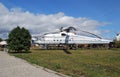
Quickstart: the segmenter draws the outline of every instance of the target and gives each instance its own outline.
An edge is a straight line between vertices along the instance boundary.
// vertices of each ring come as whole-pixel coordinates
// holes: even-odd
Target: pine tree
[[[29,51],[30,50],[31,42],[30,44],[31,36],[29,32],[29,31],[24,28],[17,27],[13,29],[10,33],[8,37],[9,37],[8,40],[8,46],[9,50],[13,50],[17,52],[22,52],[24,50],[25,51]]]

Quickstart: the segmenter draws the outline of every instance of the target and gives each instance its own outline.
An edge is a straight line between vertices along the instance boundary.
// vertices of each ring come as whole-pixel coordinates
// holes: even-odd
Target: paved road
[[[61,76],[54,73],[56,72],[49,71],[47,68],[47,71],[45,70],[41,67],[37,67],[32,65],[21,59],[17,58],[13,57],[15,56],[10,56],[10,55],[4,52],[0,51],[0,77],[64,77],[66,76]]]

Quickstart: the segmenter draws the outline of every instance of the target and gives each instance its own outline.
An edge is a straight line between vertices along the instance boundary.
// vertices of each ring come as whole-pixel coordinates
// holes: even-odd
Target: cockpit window
[[[62,33],[61,36],[66,36],[66,34],[64,33]]]

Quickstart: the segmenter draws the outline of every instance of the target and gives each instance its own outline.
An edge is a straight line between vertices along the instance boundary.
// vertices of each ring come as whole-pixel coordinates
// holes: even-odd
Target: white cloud
[[[60,12],[56,14],[48,14],[50,15],[42,14],[35,14],[28,11],[22,11],[22,9],[20,8],[13,8],[9,9],[5,7],[1,2],[0,5],[0,32],[6,32],[11,30],[17,26],[24,27],[30,30],[32,34],[33,33],[38,33],[36,34],[40,33],[47,32],[51,31],[49,32],[56,30],[62,26],[63,27],[72,26],[78,29],[79,31],[79,29],[92,32],[96,34],[100,34],[101,33],[98,29],[97,31],[97,27],[101,25],[103,23],[98,22],[98,21],[82,17],[76,18],[75,18],[71,16],[66,16],[64,13]],[[2,36],[1,34],[0,36]]]

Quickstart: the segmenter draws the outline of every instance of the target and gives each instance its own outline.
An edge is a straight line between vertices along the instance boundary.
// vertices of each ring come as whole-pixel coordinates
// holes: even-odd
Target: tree
[[[8,48],[9,50],[13,50],[17,52],[22,52],[24,50],[25,51],[29,51],[30,50],[31,42],[31,36],[28,30],[24,28],[17,27],[13,29],[10,33],[8,37]]]
[[[0,38],[0,43],[2,40],[2,38]]]
[[[116,48],[120,48],[120,41],[117,41],[116,39],[114,40],[115,46]]]
[[[21,33],[23,37],[22,36],[22,40],[24,47],[22,48],[26,51],[28,51],[30,49],[31,43],[31,36],[29,32],[29,31],[24,28],[21,29],[22,33]]]

